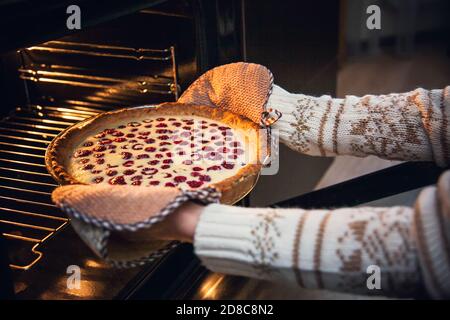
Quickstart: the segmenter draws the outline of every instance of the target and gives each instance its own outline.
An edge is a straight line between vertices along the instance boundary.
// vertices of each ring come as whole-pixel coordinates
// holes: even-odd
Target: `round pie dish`
[[[222,165],[205,165],[206,161],[192,168],[198,172],[182,173],[191,179],[189,175],[205,177],[202,182],[189,184],[166,182],[166,185],[182,188],[213,187],[222,193],[221,202],[225,204],[236,203],[252,190],[256,183],[262,166],[261,160],[267,153],[267,136],[262,134],[258,125],[248,119],[228,111],[207,106],[172,103],[164,103],[159,105],[136,107],[102,113],[78,123],[61,132],[50,144],[46,150],[45,159],[47,169],[53,178],[60,184],[83,184],[115,182],[125,183],[139,178],[139,187],[145,187],[150,177],[138,175],[141,170],[165,172],[165,176],[172,176],[176,170],[186,172],[189,168],[176,153],[180,148],[176,143],[188,144],[184,141],[172,139],[171,132],[188,131],[189,126],[181,126],[177,128],[171,124],[190,124],[199,121],[207,131],[218,132],[220,139],[224,139],[220,150],[229,153],[215,156],[226,159]],[[118,161],[129,163],[137,167],[123,168],[122,173],[137,172],[136,176],[124,176],[109,178],[111,170],[107,171],[108,167],[117,167]],[[212,132],[195,145],[191,140],[191,147],[195,146],[198,150],[207,150],[220,144],[214,141]],[[193,132],[199,131],[196,135],[205,137],[202,130],[192,124]],[[222,128],[228,128],[237,141],[231,139]],[[229,159],[237,159],[238,164],[227,165]],[[105,174],[95,169],[106,165]],[[152,153],[155,149],[169,151],[158,154]],[[152,163],[160,162],[158,169],[153,169]],[[104,176],[94,177],[91,172],[98,172]],[[246,146],[241,148],[232,148],[230,144]],[[178,176],[178,182],[184,182],[187,178]],[[168,132],[171,134],[158,136],[158,132]],[[149,148],[144,141],[153,143]],[[218,146],[213,152],[208,154],[217,154]],[[135,161],[127,161],[123,159],[140,159]],[[117,150],[105,150],[112,146]],[[77,164],[83,160],[87,165]],[[209,172],[211,168],[220,172]],[[96,153],[88,150],[103,151]],[[233,149],[238,155],[232,155]],[[161,158],[170,155],[170,159]],[[76,158],[80,154],[84,159]],[[114,166],[110,165],[107,161],[113,162]],[[164,137],[165,141],[157,144]],[[159,160],[152,157],[161,156]],[[170,164],[161,166],[162,162]],[[91,155],[97,158],[88,159]],[[103,163],[95,166],[92,163]],[[194,140],[193,133],[191,138],[185,138]],[[186,154],[185,150],[178,153]],[[111,132],[114,136],[105,134]],[[150,129],[141,131],[145,127]],[[97,157],[102,157],[101,162]]]

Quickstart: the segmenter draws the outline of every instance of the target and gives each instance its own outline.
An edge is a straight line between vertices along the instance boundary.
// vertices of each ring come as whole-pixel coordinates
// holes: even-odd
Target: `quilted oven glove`
[[[204,204],[219,202],[220,193],[212,188],[207,188],[189,191],[182,191],[176,188],[160,187],[152,187],[138,188],[131,186],[87,185],[70,185],[58,187],[52,194],[52,200],[70,217],[72,226],[91,249],[100,257],[117,267],[131,267],[144,264],[158,258],[177,244],[170,239],[170,231],[151,227],[162,221],[179,207],[189,201],[197,201]]]
[[[262,115],[266,112],[266,106],[273,87],[273,77],[271,72],[265,67],[258,64],[238,62],[220,66],[212,69],[208,71],[191,84],[187,90],[183,93],[177,102],[191,104],[199,104],[222,108],[244,116],[256,123],[260,123],[262,119]]]

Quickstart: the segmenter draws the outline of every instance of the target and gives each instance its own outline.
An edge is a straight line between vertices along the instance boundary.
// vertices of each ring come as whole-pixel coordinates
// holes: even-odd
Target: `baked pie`
[[[169,103],[153,107],[139,107],[104,113],[67,129],[52,142],[47,152],[46,161],[50,172],[61,183],[105,184],[116,185],[132,185],[138,187],[154,186],[177,187],[181,189],[194,189],[212,186],[222,191],[222,203],[233,203],[250,191],[257,179],[261,166],[262,150],[265,150],[265,140],[260,135],[258,126],[249,120],[228,111],[204,106]]]

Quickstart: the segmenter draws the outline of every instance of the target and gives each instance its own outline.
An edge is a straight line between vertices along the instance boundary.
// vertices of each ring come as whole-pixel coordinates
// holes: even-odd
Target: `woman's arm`
[[[430,295],[436,298],[450,297],[450,203],[448,199],[450,192],[450,171],[440,179],[437,187],[430,187],[423,190],[416,203],[415,208],[403,207],[379,208],[368,207],[325,210],[282,209],[264,208],[246,208],[214,204],[205,207],[193,204],[184,207],[168,218],[175,238],[193,242],[196,253],[206,267],[215,272],[263,279],[306,288],[318,288],[357,293],[402,296],[413,296],[425,287]],[[378,284],[373,274],[379,272],[380,290],[369,290]]]
[[[348,96],[344,99],[333,99],[329,96],[313,97],[300,94],[292,94],[275,85],[267,106],[276,109],[282,113],[282,117],[274,124],[274,128],[280,131],[280,140],[293,149],[306,154],[323,156],[346,155],[362,156],[375,155],[385,159],[421,161],[434,161],[439,165],[444,166],[450,164],[450,85],[442,90],[433,90],[417,89],[408,93],[381,95],[367,95],[362,97]]]
[[[414,295],[421,282],[416,250],[412,233],[413,209],[405,207],[320,210],[253,208],[244,208],[214,204],[208,206],[194,219],[199,221],[193,239],[196,254],[207,268],[215,272],[257,278],[305,288],[326,289],[353,293],[407,296]],[[380,272],[380,283],[382,290],[368,290],[367,281],[373,270],[374,265]]]

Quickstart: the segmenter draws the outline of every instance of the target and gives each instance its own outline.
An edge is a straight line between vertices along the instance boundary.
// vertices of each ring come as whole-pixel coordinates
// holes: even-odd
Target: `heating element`
[[[177,77],[177,67],[174,47],[159,49],[137,48],[90,43],[81,43],[66,41],[52,41],[44,44],[18,51],[21,63],[18,73],[23,82],[27,100],[27,106],[18,107],[5,118],[0,121],[0,222],[3,235],[8,241],[11,257],[11,267],[15,269],[27,270],[34,266],[44,255],[41,245],[53,238],[69,224],[69,220],[51,201],[51,192],[57,185],[45,168],[44,157],[46,148],[53,138],[66,128],[78,122],[102,112],[116,108],[138,104],[142,100],[147,101],[153,96],[163,96],[165,101],[173,101],[177,99],[180,90]],[[121,73],[116,70],[105,68],[102,64],[106,60],[108,65],[115,61],[127,60],[135,64],[149,62],[153,64],[150,68],[153,72],[145,72],[150,69],[137,67],[135,70],[146,70],[142,73]],[[60,64],[56,61],[68,61]]]

